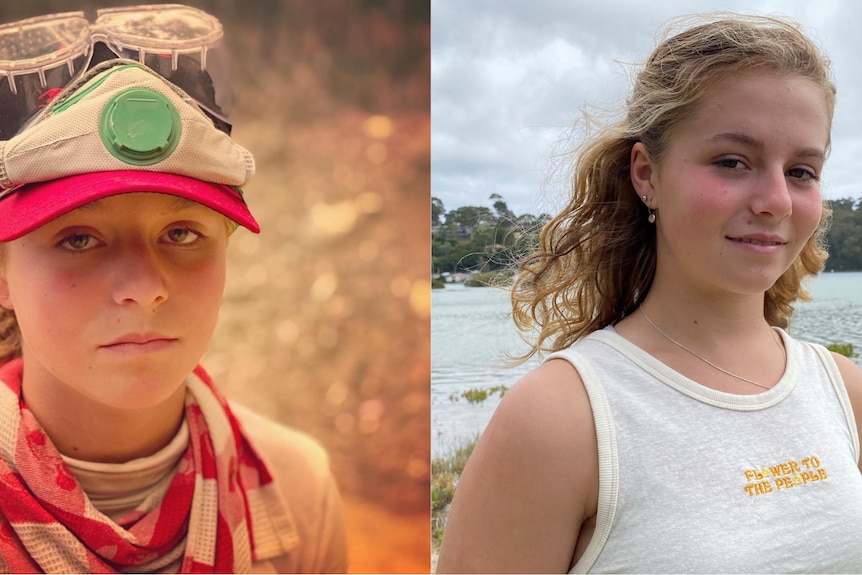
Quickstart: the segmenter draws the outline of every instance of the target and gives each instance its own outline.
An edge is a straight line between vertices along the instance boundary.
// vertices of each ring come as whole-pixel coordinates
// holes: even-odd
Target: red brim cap
[[[25,185],[13,191],[6,197],[0,200],[0,242],[8,242],[27,234],[54,219],[85,204],[107,197],[124,193],[141,192],[163,193],[191,200],[210,208],[255,233],[259,233],[260,228],[237,189],[228,185],[212,183],[184,176],[169,173],[134,170],[121,171],[97,172],[75,175],[49,181]]]

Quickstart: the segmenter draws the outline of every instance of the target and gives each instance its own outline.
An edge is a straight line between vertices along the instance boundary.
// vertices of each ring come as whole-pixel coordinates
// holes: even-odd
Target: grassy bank
[[[432,479],[431,484],[431,498],[432,520],[431,532],[432,540],[432,551],[436,555],[442,540],[446,519],[459,477],[478,440],[478,434],[475,438],[451,449],[446,455],[432,459],[431,468]]]

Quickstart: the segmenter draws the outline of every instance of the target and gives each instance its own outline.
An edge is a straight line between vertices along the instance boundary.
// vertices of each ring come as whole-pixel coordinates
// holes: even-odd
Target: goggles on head
[[[8,140],[20,130],[34,114],[72,81],[95,64],[117,57],[139,61],[191,96],[223,132],[230,133],[228,118],[231,94],[227,77],[226,54],[220,49],[223,30],[220,22],[213,16],[196,8],[175,4],[164,4],[101,9],[92,23],[80,11],[40,16],[0,25],[0,140]]]

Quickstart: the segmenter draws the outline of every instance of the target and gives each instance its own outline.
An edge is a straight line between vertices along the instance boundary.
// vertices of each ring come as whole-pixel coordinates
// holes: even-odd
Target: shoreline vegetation
[[[528,213],[517,215],[510,209],[502,196],[495,193],[488,197],[489,206],[465,206],[447,211],[441,199],[431,197],[431,269],[434,289],[442,287],[454,277],[481,280],[477,276],[511,273],[525,254],[534,252],[539,243],[541,230],[552,218],[546,213],[536,215]],[[862,251],[858,246],[858,238],[862,236],[862,198],[842,198],[827,201],[832,211],[829,227],[825,239],[829,255],[824,272],[862,270]]]
[[[474,437],[446,447],[444,455],[432,458],[431,467],[431,519],[432,573],[436,571],[436,563],[444,532],[449,509],[461,474],[481,435],[477,433]],[[488,398],[496,395],[502,398],[508,389],[506,385],[486,387],[473,387],[450,396],[450,401],[459,402],[463,399],[471,405],[480,405]],[[825,346],[829,350],[853,359],[859,358],[859,354],[852,343],[836,342]]]
[[[432,289],[444,289],[447,284],[462,283],[467,287],[498,287],[502,285],[508,285],[513,276],[513,271],[509,269],[486,272],[450,274],[442,274],[432,277],[431,286]]]

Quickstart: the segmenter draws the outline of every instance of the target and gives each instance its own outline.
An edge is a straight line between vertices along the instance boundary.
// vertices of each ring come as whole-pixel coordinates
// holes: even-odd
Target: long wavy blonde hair
[[[653,160],[660,162],[678,125],[693,115],[706,94],[725,80],[748,70],[765,69],[811,80],[822,88],[831,127],[836,92],[829,60],[797,23],[782,18],[749,16],[727,13],[680,17],[672,22],[637,76],[621,120],[596,127],[594,119],[584,112],[583,124],[590,135],[572,153],[571,200],[541,231],[538,250],[522,260],[511,293],[514,323],[525,334],[532,334],[531,350],[520,358],[521,362],[538,353],[563,349],[591,332],[616,323],[634,311],[651,288],[656,268],[656,228],[647,222],[646,208],[639,200],[630,180],[630,153],[635,142],[642,142]],[[787,329],[795,300],[810,300],[801,280],[822,270],[827,256],[824,239],[831,211],[825,201],[821,223],[792,265],[765,294],[764,313],[769,324]]]

